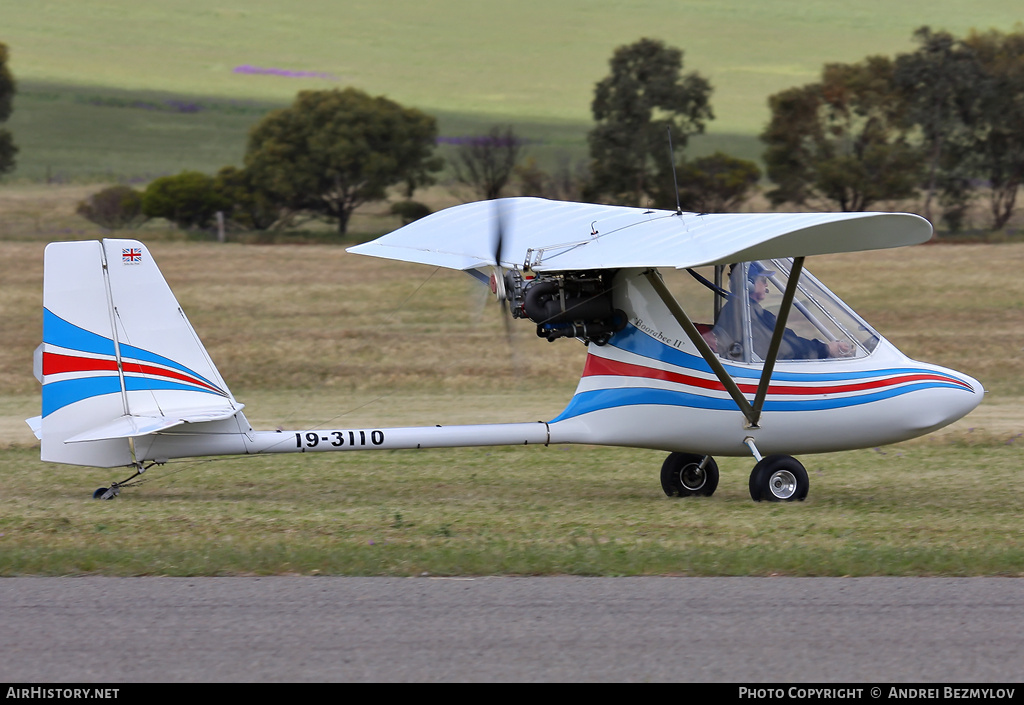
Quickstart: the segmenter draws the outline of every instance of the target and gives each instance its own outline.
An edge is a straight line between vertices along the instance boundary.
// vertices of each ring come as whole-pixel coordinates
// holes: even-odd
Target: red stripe
[[[79,357],[53,353],[43,353],[43,375],[77,372],[117,371],[116,360]],[[174,371],[133,362],[122,362],[124,373],[141,374],[172,379],[199,386],[221,394],[219,389],[200,380]]]
[[[116,360],[75,357],[53,353],[43,353],[43,374],[47,375],[71,372],[100,371],[117,371]]]
[[[710,390],[725,391],[724,386],[719,381],[638,365],[611,360],[592,355],[588,355],[582,376],[602,375],[634,377],[667,381]],[[961,381],[941,375],[928,373],[913,373],[885,379],[877,379],[831,386],[813,386],[769,385],[769,393],[779,395],[796,395],[837,394],[869,390],[917,381],[929,381],[952,382],[965,386]],[[745,393],[757,393],[757,384],[737,383],[738,388]]]

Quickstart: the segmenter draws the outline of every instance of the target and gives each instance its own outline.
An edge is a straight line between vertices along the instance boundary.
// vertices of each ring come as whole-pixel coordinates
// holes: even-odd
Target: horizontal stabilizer
[[[224,420],[232,417],[244,405],[238,404],[239,409],[224,411],[200,411],[189,414],[178,413],[166,416],[124,416],[65,439],[64,443],[74,443],[144,436],[188,423],[200,423]]]

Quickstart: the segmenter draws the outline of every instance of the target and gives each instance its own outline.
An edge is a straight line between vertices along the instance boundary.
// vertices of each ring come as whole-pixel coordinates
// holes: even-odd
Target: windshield
[[[733,361],[758,362],[766,359],[792,265],[791,258],[738,263],[730,267],[728,282],[729,297],[718,315],[713,331],[714,349],[720,357]],[[864,357],[873,351],[878,342],[878,335],[847,306],[804,269],[801,275],[778,355],[778,360],[813,360]]]

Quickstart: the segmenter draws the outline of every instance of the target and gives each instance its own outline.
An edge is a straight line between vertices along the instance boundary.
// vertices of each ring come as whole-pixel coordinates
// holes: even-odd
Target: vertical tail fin
[[[137,241],[108,239],[102,241],[52,243],[46,248],[44,269],[42,379],[41,458],[45,461],[106,467],[135,463],[133,438],[182,424],[227,419],[241,411],[168,286],[145,245]]]

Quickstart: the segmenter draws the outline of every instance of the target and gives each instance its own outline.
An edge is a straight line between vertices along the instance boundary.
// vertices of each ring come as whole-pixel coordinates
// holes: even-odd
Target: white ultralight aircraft
[[[704,214],[518,198],[465,204],[436,213],[348,252],[464,270],[487,284],[514,318],[530,319],[543,339],[576,338],[588,346],[580,384],[564,411],[548,422],[384,428],[253,431],[144,245],[134,239],[51,243],[45,253],[43,342],[36,354],[36,375],[42,384],[42,415],[28,421],[40,439],[43,461],[100,467],[131,467],[134,475],[96,491],[93,497],[109,499],[150,466],[181,457],[498,445],[592,444],[660,449],[669,453],[661,469],[662,487],[668,496],[713,495],[720,475],[712,455],[754,457],[748,488],[754,501],[802,501],[809,490],[806,470],[792,455],[878,446],[926,434],[961,418],[979,405],[985,390],[964,373],[908,359],[803,268],[805,256],[913,245],[930,239],[931,225],[917,215],[886,213]],[[661,270],[687,270],[690,290],[674,291],[662,279]]]

